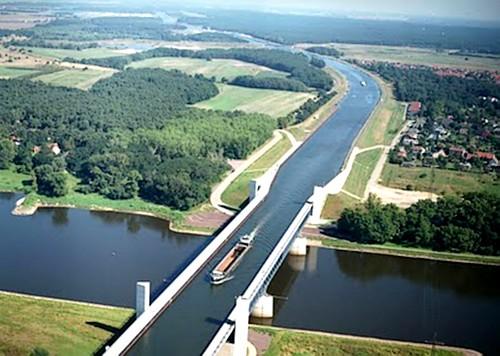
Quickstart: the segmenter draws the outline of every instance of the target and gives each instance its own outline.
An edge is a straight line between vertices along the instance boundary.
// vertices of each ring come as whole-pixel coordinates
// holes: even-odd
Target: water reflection
[[[270,323],[280,326],[421,342],[441,341],[447,344],[472,348],[493,355],[498,349],[500,310],[500,287],[498,283],[499,267],[440,262],[315,248],[310,248],[307,257],[287,257],[268,289],[269,293],[276,296],[274,307],[275,316],[272,320],[252,319],[255,323]]]

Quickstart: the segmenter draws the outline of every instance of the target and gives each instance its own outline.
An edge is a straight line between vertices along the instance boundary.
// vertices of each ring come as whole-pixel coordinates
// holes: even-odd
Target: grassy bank
[[[327,199],[323,208],[321,216],[322,219],[333,220],[337,220],[340,216],[343,210],[346,208],[354,207],[356,204],[360,203],[360,200],[353,197],[341,191],[341,192],[335,195],[330,195]]]
[[[52,355],[89,355],[96,351],[101,345],[105,341],[113,335],[113,330],[118,330],[134,312],[128,309],[100,307],[93,305],[86,305],[67,302],[41,299],[0,293],[0,354],[11,355],[28,355],[34,348],[42,348],[46,350]]]
[[[339,249],[343,250],[382,254],[416,258],[424,258],[436,260],[460,262],[464,263],[475,263],[496,265],[500,265],[500,256],[486,256],[463,253],[440,252],[422,248],[407,247],[391,243],[387,243],[382,245],[372,244],[365,244],[349,241],[342,239],[318,237],[317,241],[324,247]]]
[[[318,332],[303,331],[271,327],[267,327],[251,326],[255,331],[271,336],[271,342],[264,354],[265,356],[308,355],[404,355],[413,356],[434,354],[432,355],[448,356],[463,355],[464,353],[460,350],[441,347],[432,348],[432,346],[368,338],[348,336]]]
[[[42,82],[46,84],[60,86],[71,87],[85,90],[89,88],[98,81],[102,79],[107,78],[114,74],[114,71],[110,70],[103,70],[89,69],[85,70],[75,69],[66,69],[47,74],[41,75],[34,78],[34,80]]]
[[[292,146],[290,140],[284,135],[281,140],[277,143],[234,180],[222,194],[222,201],[226,204],[233,207],[239,207],[248,197],[248,185],[251,180],[257,178],[262,175],[280,159]]]
[[[0,192],[20,192],[25,190],[26,185],[30,185],[32,178],[30,175],[22,174],[16,172],[12,169],[5,170],[0,170]],[[25,184],[22,183],[25,182]]]
[[[368,182],[377,163],[383,152],[383,148],[371,150],[358,154],[354,162],[352,169],[344,186],[343,189],[361,198],[363,198]]]
[[[470,172],[455,171],[433,168],[422,167],[406,168],[393,164],[385,164],[382,174],[382,184],[392,188],[405,189],[411,188],[411,190],[432,192],[438,194],[449,194],[476,191],[489,191],[500,195],[500,183],[494,175],[474,173]]]

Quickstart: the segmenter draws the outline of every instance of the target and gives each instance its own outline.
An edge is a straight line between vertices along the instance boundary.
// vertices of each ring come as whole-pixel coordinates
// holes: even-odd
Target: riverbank
[[[133,310],[121,308],[46,298],[29,296],[5,292],[0,292],[0,354],[11,355],[28,355],[36,349],[48,351],[52,355],[89,355],[94,353],[102,344],[116,333],[133,314]]]
[[[413,356],[422,355],[439,355],[443,356],[468,355],[479,355],[481,353],[471,350],[453,347],[429,345],[416,343],[397,341],[374,338],[335,334],[322,332],[263,326],[251,325],[250,341],[254,343],[259,353],[265,356],[306,354],[327,355],[409,355]]]
[[[333,237],[317,236],[308,236],[308,245],[339,250],[395,256],[402,257],[440,261],[446,262],[465,263],[487,265],[500,266],[500,256],[484,256],[471,254],[461,253],[442,252],[421,248],[406,247],[394,244],[386,244],[382,245],[370,244],[363,244]]]

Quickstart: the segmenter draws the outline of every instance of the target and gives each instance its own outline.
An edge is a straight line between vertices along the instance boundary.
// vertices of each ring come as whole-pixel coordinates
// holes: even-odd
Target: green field
[[[390,85],[376,77],[377,80],[382,90],[382,94],[381,101],[373,113],[373,115],[367,123],[356,143],[359,148],[365,148],[377,145],[390,145],[393,139],[402,127],[406,118],[405,117],[405,104],[400,102],[396,101],[392,93],[392,88]]]
[[[93,48],[80,50],[55,49],[49,48],[25,47],[25,49],[33,54],[45,57],[60,59],[68,57],[76,59],[103,58],[124,55],[116,50],[105,48]]]
[[[345,190],[359,197],[363,198],[364,194],[367,184],[376,165],[382,154],[383,148],[371,150],[358,154],[355,160],[351,171],[343,188]]]
[[[46,350],[52,355],[90,355],[100,348],[101,344],[114,335],[108,330],[121,327],[127,319],[131,317],[133,311],[121,308],[109,308],[59,301],[38,299],[27,297],[0,293],[0,355],[28,355],[36,348],[42,348]]]
[[[229,80],[231,80],[238,76],[247,75],[256,76],[254,75],[267,76],[286,76],[286,73],[275,71],[268,68],[245,62],[235,60],[221,59],[214,59],[209,61],[204,59],[183,58],[165,57],[153,58],[131,63],[128,67],[135,68],[150,68],[177,69],[190,74],[201,74],[209,78],[214,77],[219,81],[224,77]]]
[[[329,355],[355,355],[359,356],[363,355],[393,355],[408,356],[431,355],[441,356],[464,355],[458,349],[452,350],[439,347],[434,348],[430,345],[419,345],[406,343],[372,339],[359,337],[353,337],[306,331],[302,331],[271,327],[264,327],[252,326],[252,328],[260,333],[266,334],[271,336],[271,343],[263,355],[268,356]]]
[[[17,78],[29,75],[35,74],[39,72],[39,70],[33,68],[11,67],[4,66],[0,66],[0,79],[4,79]]]
[[[219,85],[220,94],[211,99],[199,103],[194,106],[206,109],[231,111],[238,110],[249,112],[264,113],[276,117],[284,116],[300,107],[307,100],[314,97],[312,94],[273,90],[247,88],[229,85]]]
[[[500,183],[496,177],[492,175],[448,170],[433,168],[420,167],[412,168],[405,168],[392,164],[385,164],[382,174],[382,184],[391,187],[401,189],[407,189],[410,185],[412,190],[432,192],[438,194],[442,194],[459,193],[477,191],[489,191],[500,194]]]
[[[11,169],[6,170],[0,170],[0,192],[20,192],[24,190],[25,186],[23,185],[23,181],[31,181],[32,177],[28,175],[24,174],[17,173]]]
[[[238,207],[248,198],[248,185],[251,180],[259,177],[262,175],[288,151],[292,146],[290,140],[284,137],[255,162],[251,165],[231,183],[222,195],[222,201],[229,206]]]
[[[339,193],[334,195],[328,195],[323,208],[321,216],[322,219],[333,220],[337,220],[341,215],[342,211],[346,208],[351,208],[360,203],[360,200],[354,198],[342,192]]]
[[[333,46],[341,51],[343,51],[346,59],[371,60],[403,63],[408,64],[427,65],[462,68],[477,70],[499,70],[500,66],[500,57],[494,59],[490,58],[467,57],[461,56],[449,55],[447,51],[439,52],[432,49],[405,47],[377,46],[373,45],[336,44]]]
[[[85,70],[75,69],[66,69],[55,72],[41,75],[34,78],[34,80],[40,81],[50,85],[72,87],[85,90],[89,88],[99,80],[105,78],[109,77],[115,72],[108,70],[101,70],[89,69]]]

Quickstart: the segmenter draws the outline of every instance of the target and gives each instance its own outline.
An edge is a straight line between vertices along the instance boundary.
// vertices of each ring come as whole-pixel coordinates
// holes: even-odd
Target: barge
[[[215,285],[219,285],[233,278],[232,272],[234,271],[241,261],[243,257],[248,251],[251,247],[253,242],[254,236],[253,234],[249,234],[242,236],[232,249],[228,253],[217,265],[210,274],[210,280],[211,284]]]

